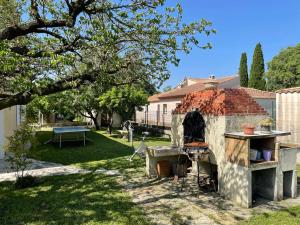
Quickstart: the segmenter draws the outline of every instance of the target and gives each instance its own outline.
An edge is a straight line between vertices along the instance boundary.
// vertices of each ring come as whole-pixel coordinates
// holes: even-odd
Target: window
[[[167,114],[167,104],[163,104],[163,114]]]

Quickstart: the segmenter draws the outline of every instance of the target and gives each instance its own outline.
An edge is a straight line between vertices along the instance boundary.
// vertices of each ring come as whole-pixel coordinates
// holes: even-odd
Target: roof
[[[203,115],[213,115],[217,116],[224,115],[250,115],[248,114],[257,115],[265,115],[268,113],[243,89],[208,89],[188,94],[176,108],[173,112],[179,114],[188,112],[194,109],[198,108]]]
[[[204,89],[205,88],[204,83],[211,80],[212,79],[206,78],[188,78],[194,80],[198,80],[198,82],[194,84],[180,88],[176,88],[171,90],[167,92],[162,93],[157,96],[156,97],[160,99],[163,98],[172,98],[183,97],[187,94],[192,93],[190,92],[200,91]],[[239,76],[235,76],[237,75],[233,76],[223,77],[215,80],[219,82],[219,87],[222,87],[226,82],[231,81],[235,79],[239,79]],[[148,100],[151,102],[149,99]]]
[[[252,88],[241,87],[240,89],[242,89],[246,91],[252,98],[256,98],[269,99],[276,99],[276,93],[272,92],[264,91]]]
[[[159,101],[159,98],[158,98],[161,93],[160,94],[156,94],[148,97],[148,101],[150,102],[154,102]]]
[[[284,89],[277,91],[275,92],[277,93],[300,93],[300,87],[293,87],[291,88]]]
[[[224,82],[230,80],[231,80],[238,76],[239,75],[234,75],[230,76],[222,77],[215,79],[220,82]],[[188,79],[196,82],[200,82],[205,83],[207,81],[212,80],[209,78],[188,78]]]

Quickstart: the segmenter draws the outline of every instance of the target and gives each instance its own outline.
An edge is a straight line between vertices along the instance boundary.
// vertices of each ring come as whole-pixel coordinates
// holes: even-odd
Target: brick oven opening
[[[190,160],[187,164],[188,167],[194,168],[194,171],[197,171],[198,183],[199,187],[201,186],[217,192],[218,182],[217,180],[218,176],[218,172],[217,165],[212,165],[210,157],[211,152],[208,147],[208,143],[205,142],[205,129],[206,125],[203,117],[199,110],[200,109],[196,109],[186,113],[185,117],[183,121],[184,135],[184,145],[185,151],[189,152],[190,158],[201,157],[197,160]],[[200,181],[200,174],[202,174],[202,181]],[[202,160],[199,159],[202,158]]]
[[[195,142],[205,142],[205,122],[202,115],[201,114],[197,108],[196,110],[189,112],[186,114],[183,122],[184,134],[184,144]]]

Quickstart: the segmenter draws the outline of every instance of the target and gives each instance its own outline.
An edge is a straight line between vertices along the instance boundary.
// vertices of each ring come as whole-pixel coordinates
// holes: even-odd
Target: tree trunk
[[[92,116],[91,118],[94,124],[96,130],[100,130],[101,126],[99,123],[98,118],[97,120],[97,115],[96,117]]]
[[[94,115],[92,111],[87,110],[88,115],[89,113],[89,118],[92,119],[93,122],[96,130],[100,130],[101,126],[99,123],[98,118],[99,112],[98,112]]]
[[[108,133],[111,134],[112,134],[112,130],[113,120],[113,113],[108,113],[109,120],[108,129]]]

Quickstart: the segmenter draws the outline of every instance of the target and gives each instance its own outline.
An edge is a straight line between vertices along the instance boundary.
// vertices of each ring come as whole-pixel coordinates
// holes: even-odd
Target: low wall
[[[3,147],[4,143],[4,128],[3,124],[4,126],[3,121],[3,110],[0,110],[0,159],[3,159],[4,157],[4,145]]]

